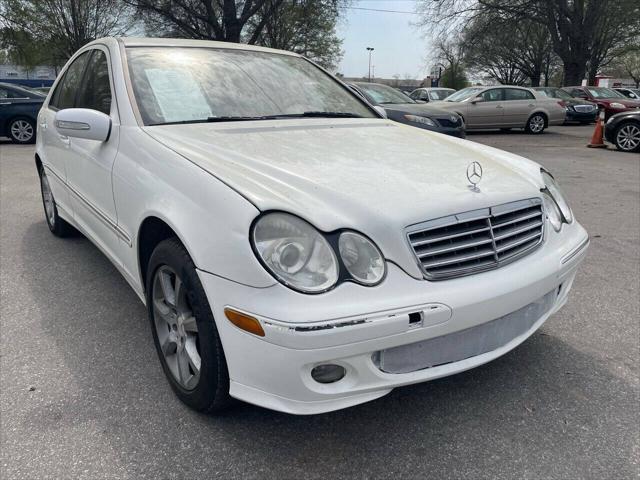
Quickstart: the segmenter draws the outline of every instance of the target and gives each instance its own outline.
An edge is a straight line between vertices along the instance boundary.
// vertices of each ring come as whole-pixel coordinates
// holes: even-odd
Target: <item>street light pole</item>
[[[372,53],[374,50],[374,48],[372,47],[366,47],[366,49],[369,53],[369,60],[368,79],[369,83],[371,83],[371,59]]]

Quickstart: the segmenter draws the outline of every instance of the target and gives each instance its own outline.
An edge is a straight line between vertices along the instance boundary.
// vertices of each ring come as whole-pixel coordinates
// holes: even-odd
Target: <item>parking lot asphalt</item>
[[[0,145],[0,264],[1,270],[0,367],[1,479],[124,479],[259,478],[292,479],[375,478],[447,478],[612,479],[637,478],[640,472],[639,410],[640,226],[640,155],[584,148],[594,127],[553,127],[539,137],[518,132],[469,134],[469,139],[533,158],[554,173],[569,197],[576,216],[593,237],[590,252],[579,273],[567,305],[520,347],[488,365],[448,378],[398,389],[374,402],[333,413],[309,417],[291,416],[243,404],[219,417],[197,414],[179,403],[164,378],[154,347],[144,307],[110,262],[84,237],[62,240],[50,235],[43,217],[32,146]]]

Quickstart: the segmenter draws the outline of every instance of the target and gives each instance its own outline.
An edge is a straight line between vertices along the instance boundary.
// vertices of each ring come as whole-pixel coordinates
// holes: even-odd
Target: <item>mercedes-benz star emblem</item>
[[[474,162],[470,163],[468,167],[466,172],[468,180],[471,184],[473,190],[478,190],[477,185],[482,178],[483,173],[482,166],[478,162],[474,161]]]

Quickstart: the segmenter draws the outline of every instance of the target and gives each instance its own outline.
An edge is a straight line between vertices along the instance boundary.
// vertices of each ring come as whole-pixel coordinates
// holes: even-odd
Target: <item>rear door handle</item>
[[[497,109],[501,109],[504,107],[501,105],[497,105],[496,107]]]

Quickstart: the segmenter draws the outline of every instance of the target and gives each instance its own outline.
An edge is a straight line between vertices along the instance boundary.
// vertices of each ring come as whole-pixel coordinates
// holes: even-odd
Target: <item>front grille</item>
[[[472,274],[481,271],[497,268],[533,251],[543,241],[544,215],[541,198],[533,198],[448,216],[425,222],[406,228],[407,237],[425,277],[431,280],[439,280]]]
[[[594,111],[595,110],[595,106],[591,105],[578,105],[574,106],[574,108],[577,112],[584,113],[590,113]]]

